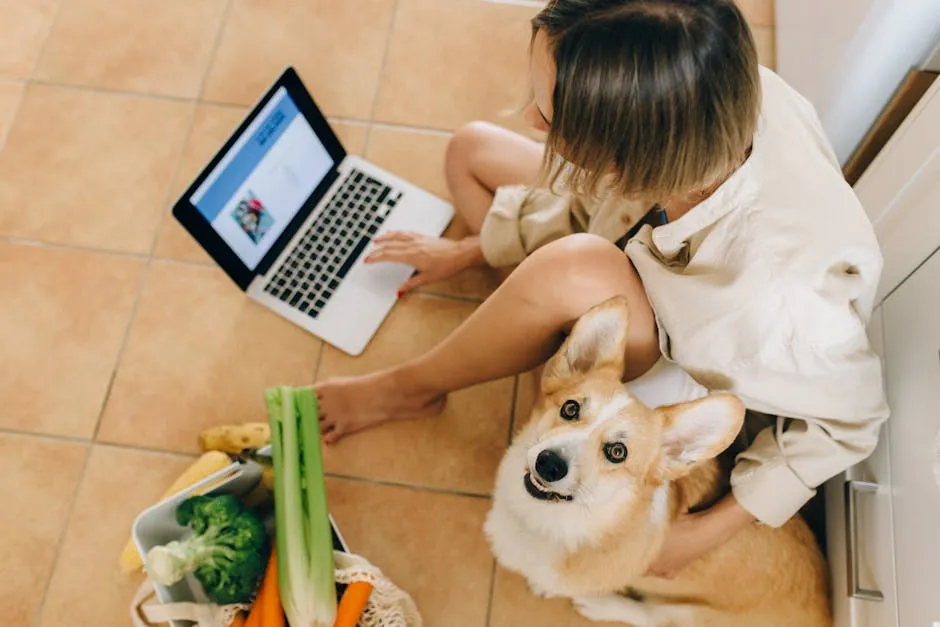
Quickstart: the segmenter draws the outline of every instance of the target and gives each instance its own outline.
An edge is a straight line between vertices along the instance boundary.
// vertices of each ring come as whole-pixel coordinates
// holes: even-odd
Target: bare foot
[[[422,418],[439,414],[444,408],[446,396],[439,394],[414,391],[391,370],[362,376],[335,378],[315,384],[314,389],[318,396],[321,419],[321,431],[324,443],[333,444],[345,436],[377,425],[390,420]]]

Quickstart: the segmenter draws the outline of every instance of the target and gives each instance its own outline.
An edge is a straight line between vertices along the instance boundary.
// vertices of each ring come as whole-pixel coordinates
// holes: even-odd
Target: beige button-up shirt
[[[765,524],[779,526],[797,512],[823,482],[868,456],[876,445],[880,425],[888,416],[880,361],[870,348],[866,333],[883,262],[870,221],[845,179],[812,106],[773,72],[761,67],[762,110],[750,158],[713,195],[674,222],[655,228],[646,226],[626,245],[626,252],[641,277],[658,321],[662,353],[707,388],[735,392],[751,411],[778,417],[739,454],[732,475],[732,490],[739,503]],[[516,262],[538,245],[576,231],[595,232],[615,242],[644,209],[608,200],[594,207],[543,191],[531,193],[509,188],[500,192],[482,233],[484,255],[498,266]]]

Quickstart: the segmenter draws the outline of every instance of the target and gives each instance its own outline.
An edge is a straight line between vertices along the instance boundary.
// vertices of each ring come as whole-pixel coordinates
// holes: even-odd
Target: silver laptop
[[[172,214],[247,295],[348,354],[360,355],[396,301],[399,287],[412,274],[412,267],[393,263],[363,264],[376,236],[389,230],[406,230],[433,236],[440,236],[454,215],[451,205],[362,159],[348,155],[293,68],[288,67],[175,205]]]

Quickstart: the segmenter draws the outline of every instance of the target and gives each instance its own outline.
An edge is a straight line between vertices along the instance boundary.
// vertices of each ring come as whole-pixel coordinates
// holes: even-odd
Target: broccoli
[[[217,604],[245,603],[252,599],[267,562],[269,547],[268,535],[262,522],[231,495],[209,496],[192,496],[177,507],[176,517],[179,524],[190,527],[194,534],[188,538],[152,548],[147,555],[147,572],[155,582],[164,585],[171,585],[181,580],[187,573],[192,572],[202,585],[208,597]]]

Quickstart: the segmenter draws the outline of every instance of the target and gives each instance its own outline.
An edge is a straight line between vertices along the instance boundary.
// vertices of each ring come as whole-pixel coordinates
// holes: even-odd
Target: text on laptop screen
[[[254,269],[334,165],[333,160],[285,89],[281,87],[274,95],[190,198],[192,203],[249,269]]]

